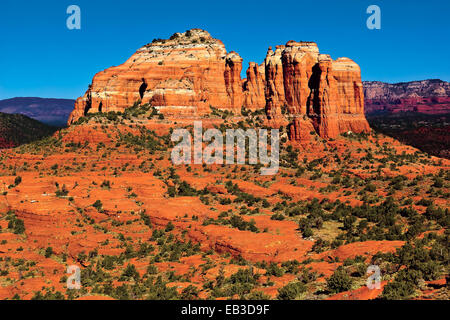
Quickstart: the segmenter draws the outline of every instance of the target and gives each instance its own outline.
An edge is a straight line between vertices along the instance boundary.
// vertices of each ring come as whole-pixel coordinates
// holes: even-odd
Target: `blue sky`
[[[361,66],[363,80],[376,80],[394,82],[438,78],[450,81],[449,51],[450,47],[450,5],[448,0],[407,1],[403,0],[378,0],[262,1],[198,1],[192,0],[175,1],[129,0],[125,1],[43,0],[1,0],[0,8],[0,99],[22,96],[33,96],[63,98],[76,98],[84,93],[94,74],[108,67],[121,64],[140,47],[156,38],[168,38],[171,34],[193,28],[207,29],[213,37],[221,39],[229,50],[237,51],[244,59],[244,71],[250,61],[262,62],[269,46],[285,43],[290,40],[317,41],[321,52],[329,54],[335,59],[342,56],[350,57]],[[81,30],[68,30],[66,26],[66,8],[74,3],[81,8]],[[381,8],[381,30],[369,30],[366,26],[366,8],[374,3]]]

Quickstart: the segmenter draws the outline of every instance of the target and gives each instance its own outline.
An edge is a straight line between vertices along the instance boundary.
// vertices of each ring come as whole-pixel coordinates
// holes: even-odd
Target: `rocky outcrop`
[[[311,128],[324,138],[332,138],[344,132],[351,131],[358,132],[371,130],[364,116],[364,100],[359,66],[348,58],[340,58],[334,61],[327,55],[320,54],[316,43],[290,41],[285,45],[278,46],[273,50],[269,48],[264,63],[260,65],[251,62],[247,71],[247,79],[241,80],[242,58],[235,52],[227,52],[222,42],[212,38],[208,32],[198,29],[194,29],[181,33],[176,33],[168,40],[156,40],[140,49],[122,65],[110,68],[95,75],[91,85],[85,95],[78,99],[69,120],[69,125],[88,113],[121,111],[139,101],[158,107],[165,114],[171,116],[190,115],[201,116],[210,112],[210,106],[235,112],[239,112],[242,107],[252,110],[260,110],[264,108],[269,119],[277,123],[280,118],[288,119],[291,124],[291,139],[302,140],[301,133]],[[298,128],[301,124],[306,128]]]
[[[444,114],[450,112],[450,83],[436,79],[430,80],[416,81],[392,84],[376,81],[367,81],[363,83],[364,89],[366,108],[365,110],[367,114],[386,113],[416,112],[427,114]]]
[[[84,96],[78,99],[75,105],[75,109],[70,118],[69,123],[76,121],[83,114],[99,112],[120,111],[139,101],[161,107],[166,113],[204,113],[209,111],[209,105],[232,109],[241,107],[242,94],[240,74],[242,59],[235,53],[227,54],[225,47],[221,41],[212,38],[206,31],[196,29],[181,33],[176,33],[168,40],[157,39],[140,49],[122,65],[105,70],[95,75],[92,84]]]
[[[333,138],[344,132],[350,131],[359,132],[371,130],[364,116],[364,99],[359,66],[348,58],[339,58],[334,62],[329,55],[320,54],[317,45],[311,42],[298,42],[290,41],[284,47],[278,48],[278,54],[269,50],[266,62],[267,86],[266,97],[268,102],[267,111],[269,116],[276,117],[281,113],[278,109],[285,105],[287,114],[295,117],[304,116],[311,121],[316,132],[323,138]],[[295,119],[291,125],[291,139],[300,140],[298,133],[303,130],[297,127],[301,122]],[[278,72],[281,68],[283,72],[282,82],[278,76]]]
[[[281,56],[285,46],[277,46],[274,52],[270,46],[266,56],[265,62],[266,82],[265,96],[266,94],[266,111],[268,116],[271,117],[281,114],[281,107],[284,106],[285,100],[284,78],[282,61]]]
[[[266,105],[265,89],[266,85],[265,72],[265,65],[263,64],[259,65],[251,61],[247,70],[247,78],[243,81],[244,99],[244,105],[248,108],[252,110],[257,110],[264,109]]]
[[[242,106],[243,100],[242,82],[241,79],[242,63],[243,59],[235,52],[231,52],[226,56],[225,63],[225,70],[224,75],[226,91],[230,101],[229,101],[231,108],[239,108]]]

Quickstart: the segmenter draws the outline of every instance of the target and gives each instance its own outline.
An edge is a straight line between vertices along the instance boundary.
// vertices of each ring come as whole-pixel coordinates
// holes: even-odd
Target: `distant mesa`
[[[201,117],[211,112],[210,106],[239,113],[242,107],[252,110],[265,110],[267,116],[275,126],[287,120],[291,139],[301,140],[304,132],[316,131],[322,138],[332,138],[349,131],[358,132],[371,130],[364,116],[364,98],[359,65],[347,58],[331,59],[330,55],[320,54],[316,43],[290,41],[285,45],[280,45],[268,50],[265,60],[261,65],[250,61],[246,79],[241,79],[242,59],[237,52],[227,52],[223,43],[219,40],[212,38],[208,32],[200,29],[194,29],[181,33],[176,33],[167,40],[157,39],[141,48],[122,65],[104,70],[95,75],[90,86],[83,97],[78,98],[68,121],[69,125],[89,113],[121,111],[139,101],[155,106],[165,115],[171,117]]]
[[[365,110],[367,115],[382,114],[399,114],[409,112],[434,115],[450,113],[450,83],[437,79],[415,81],[392,84],[376,81],[369,81],[363,82],[366,105]]]

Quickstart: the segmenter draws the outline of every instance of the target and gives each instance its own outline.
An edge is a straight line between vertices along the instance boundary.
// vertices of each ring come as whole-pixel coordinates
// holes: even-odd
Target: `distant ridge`
[[[395,83],[393,84],[377,81],[364,81],[365,111],[366,114],[388,113],[395,113],[414,112],[424,114],[443,114],[450,113],[450,83],[439,79],[429,79],[427,80]]]
[[[377,81],[363,81],[365,95],[366,99],[378,99],[420,97],[445,97],[450,96],[450,83],[439,79],[430,79],[426,80],[412,81],[409,82],[389,83]]]
[[[66,99],[44,98],[34,97],[18,97],[9,99],[0,100],[0,112],[11,114],[21,114],[50,125],[61,126],[65,126],[70,113],[76,100]]]

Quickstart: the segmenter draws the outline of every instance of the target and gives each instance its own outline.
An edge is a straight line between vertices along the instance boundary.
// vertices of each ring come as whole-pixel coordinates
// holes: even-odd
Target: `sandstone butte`
[[[242,107],[252,110],[265,110],[271,126],[288,125],[291,140],[301,140],[304,133],[315,131],[323,138],[333,138],[342,133],[350,131],[358,133],[371,130],[364,115],[364,95],[359,66],[349,58],[339,58],[333,61],[329,55],[319,53],[317,43],[289,41],[286,45],[276,46],[275,50],[269,48],[264,62],[260,65],[250,61],[246,79],[241,79],[242,64],[243,60],[237,52],[227,52],[223,43],[219,40],[212,38],[208,32],[200,29],[194,29],[181,33],[176,33],[167,40],[156,39],[151,43],[142,47],[122,65],[109,68],[95,75],[91,84],[83,97],[78,98],[68,121],[69,125],[89,113],[121,111],[139,101],[153,105],[167,117],[201,117],[211,112],[211,107],[239,113]]]

